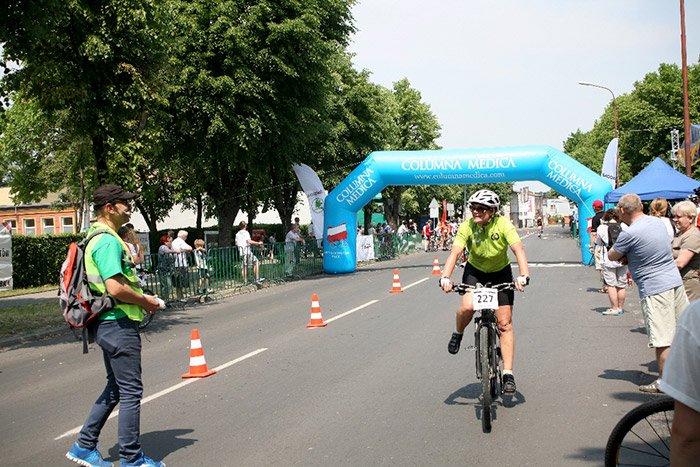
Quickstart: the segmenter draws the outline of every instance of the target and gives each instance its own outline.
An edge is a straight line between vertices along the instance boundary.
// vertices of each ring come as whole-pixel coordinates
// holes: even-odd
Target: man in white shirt
[[[254,268],[254,273],[256,278],[256,282],[260,282],[259,273],[259,263],[257,258],[253,253],[251,245],[261,245],[262,242],[252,240],[247,228],[247,224],[245,221],[241,221],[239,225],[240,229],[235,236],[235,243],[238,248],[242,263],[242,273],[243,283],[247,282],[247,270],[248,264],[252,263]]]
[[[178,299],[184,302],[183,288],[189,288],[189,284],[187,252],[192,250],[192,247],[185,242],[189,232],[181,229],[172,243],[172,249],[179,252],[175,257],[175,266],[176,270],[175,275],[175,279]]]
[[[285,251],[286,275],[291,275],[292,274],[295,262],[295,257],[298,255],[299,249],[296,244],[298,243],[305,244],[304,240],[299,233],[299,224],[292,224],[291,229],[287,234],[285,238]]]

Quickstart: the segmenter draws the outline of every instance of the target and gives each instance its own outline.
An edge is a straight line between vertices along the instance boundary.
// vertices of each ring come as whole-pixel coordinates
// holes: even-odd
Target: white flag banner
[[[367,261],[375,259],[374,248],[374,235],[357,235],[356,242],[356,261],[359,262],[363,261]]]
[[[324,209],[326,193],[323,187],[321,180],[313,169],[304,164],[293,164],[293,168],[304,191],[308,199],[313,229],[313,235],[318,239],[323,239]]]
[[[601,176],[610,182],[614,189],[616,188],[617,170],[617,160],[618,138],[614,138],[609,144],[606,150],[602,167]]]
[[[13,287],[13,282],[12,277],[13,273],[12,268],[12,246],[11,227],[6,223],[2,223],[0,226],[0,290],[11,290]]]

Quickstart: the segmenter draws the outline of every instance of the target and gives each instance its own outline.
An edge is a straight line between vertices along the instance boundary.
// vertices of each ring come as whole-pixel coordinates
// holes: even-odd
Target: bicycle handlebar
[[[453,284],[453,287],[451,291],[459,293],[461,296],[467,293],[471,290],[479,288],[490,288],[495,289],[499,291],[512,290],[516,290],[514,282],[506,282],[508,283],[494,284],[488,283],[484,284],[478,283],[474,285],[465,283]],[[440,280],[438,284],[441,287]]]

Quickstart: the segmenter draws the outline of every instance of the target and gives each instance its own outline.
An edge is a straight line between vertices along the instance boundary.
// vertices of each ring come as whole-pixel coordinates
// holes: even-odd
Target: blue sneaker
[[[97,448],[91,450],[83,448],[76,442],[75,442],[70,450],[66,455],[68,459],[80,465],[87,467],[113,467],[112,463],[104,460],[99,452]]]
[[[120,462],[120,467],[166,467],[163,462],[155,461],[147,456],[142,452],[140,452],[139,456],[135,462],[131,463]]]

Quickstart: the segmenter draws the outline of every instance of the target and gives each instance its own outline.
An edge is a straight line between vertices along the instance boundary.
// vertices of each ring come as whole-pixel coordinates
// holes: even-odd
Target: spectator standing
[[[677,234],[672,243],[673,256],[682,277],[685,291],[689,301],[700,300],[700,229],[694,224],[695,212],[695,205],[690,201],[682,201],[674,206],[672,210],[674,222],[677,230]]]
[[[119,404],[118,432],[119,454],[122,466],[147,466],[160,467],[165,465],[145,456],[140,446],[140,408],[143,389],[141,366],[141,342],[138,325],[143,318],[143,311],[154,313],[158,308],[158,302],[152,297],[144,296],[138,285],[134,269],[122,259],[130,254],[128,248],[118,236],[117,230],[130,219],[132,208],[131,201],[136,195],[114,185],[103,185],[93,192],[93,203],[97,218],[88,235],[98,229],[106,229],[107,233],[94,237],[85,249],[85,266],[91,289],[98,293],[106,292],[115,299],[115,306],[101,315],[92,329],[96,342],[102,349],[107,376],[107,384],[92,408],[81,430],[77,440],[66,455],[68,459],[81,465],[105,467],[113,464],[104,460],[97,449],[98,438],[104,425],[115,407]]]
[[[304,245],[305,243],[304,239],[300,236],[299,231],[300,228],[298,224],[292,224],[290,231],[287,234],[285,238],[285,258],[286,268],[285,266],[286,275],[291,275],[293,271],[295,262],[295,256],[299,249],[298,244]]]
[[[672,348],[669,353],[663,377],[660,384],[660,389],[675,399],[673,422],[671,432],[671,465],[675,467],[696,467],[700,458],[700,302],[693,302],[684,312],[678,322]]]
[[[402,236],[408,233],[407,222],[405,221],[403,221],[399,227],[397,231],[397,234]]]
[[[601,224],[598,228],[596,236],[596,244],[602,247],[601,261],[603,281],[607,288],[608,296],[610,303],[610,308],[604,311],[602,315],[612,315],[616,316],[623,313],[623,307],[626,296],[627,278],[628,267],[619,261],[612,261],[607,257],[608,251],[614,242],[611,233],[623,228],[619,223],[619,211],[616,209],[609,209],[604,213]]]
[[[424,249],[426,252],[429,250],[430,242],[431,237],[433,232],[431,226],[431,220],[428,220],[424,225],[422,231],[423,241],[424,245]]]
[[[185,301],[183,289],[189,289],[188,260],[188,252],[192,251],[192,247],[186,243],[188,232],[184,230],[180,230],[172,243],[172,248],[179,253],[175,256],[175,275],[177,296],[180,301]]]
[[[205,243],[203,239],[197,239],[193,242],[195,246],[194,255],[199,277],[199,284],[198,293],[207,293],[207,288],[210,278],[207,259],[207,253],[205,247]]]
[[[270,251],[269,255],[270,259],[274,259],[276,236],[274,232],[272,232],[268,238],[268,240]]]
[[[596,240],[597,230],[601,223],[604,213],[602,200],[595,200],[593,203],[593,207],[595,214],[591,220],[590,243],[589,251],[594,257],[595,270],[600,271],[602,281],[602,266],[601,262],[602,258],[602,248],[600,244],[596,245]],[[603,287],[598,291],[601,293],[607,293],[607,287],[603,280]]]
[[[641,305],[646,327],[649,347],[654,348],[659,372],[659,378],[663,377],[663,369],[673,338],[677,321],[688,304],[681,276],[674,260],[670,243],[666,241],[667,231],[662,221],[656,217],[644,215],[641,199],[635,194],[626,194],[621,197],[618,204],[621,220],[629,226],[626,230],[622,231],[614,245],[608,252],[609,260],[616,261],[626,257],[632,279],[637,283],[641,300]],[[658,379],[652,383],[638,387],[642,392],[659,393]]]
[[[172,250],[172,238],[167,235],[163,235],[160,239],[161,244],[158,250],[158,269],[160,277],[161,295],[165,301],[169,301],[171,297],[171,291],[176,282],[174,265],[174,255],[180,251]]]
[[[668,203],[665,198],[654,198],[650,204],[649,209],[649,214],[656,217],[660,218],[664,224],[667,230],[669,237],[669,241],[672,242],[675,236],[675,231],[674,227],[671,222],[671,220],[667,217]]]
[[[245,284],[247,281],[247,269],[249,264],[253,264],[254,274],[256,278],[256,282],[260,282],[259,273],[259,263],[258,259],[254,254],[252,250],[252,245],[261,245],[261,242],[252,240],[251,236],[247,230],[247,224],[244,220],[239,223],[239,230],[235,237],[235,243],[238,249],[242,264],[242,279]]]

